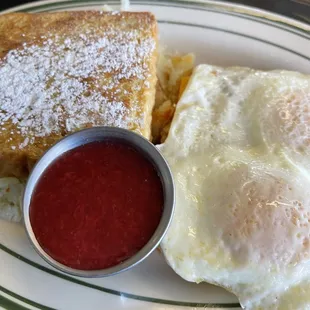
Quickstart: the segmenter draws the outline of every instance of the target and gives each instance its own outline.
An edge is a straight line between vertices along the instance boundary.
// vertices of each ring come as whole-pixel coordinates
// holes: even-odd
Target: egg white
[[[167,140],[159,148],[168,161],[175,179],[176,189],[176,211],[170,228],[161,245],[167,262],[184,279],[195,282],[205,281],[223,286],[237,295],[244,309],[310,309],[310,164],[310,77],[297,73],[282,71],[261,72],[246,68],[223,68],[201,64],[195,70],[187,87],[177,107]]]

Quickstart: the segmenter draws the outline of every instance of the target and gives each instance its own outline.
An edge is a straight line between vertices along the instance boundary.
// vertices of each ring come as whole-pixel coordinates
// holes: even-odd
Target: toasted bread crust
[[[20,13],[0,15],[0,69],[6,62],[10,51],[21,51],[28,46],[43,46],[48,37],[53,41],[55,37],[60,42],[70,39],[74,43],[83,33],[87,38],[87,42],[96,42],[103,38],[110,39],[112,33],[134,33],[139,43],[151,38],[155,44],[155,48],[142,59],[137,58],[135,66],[143,69],[144,78],[133,76],[128,78],[120,77],[117,82],[107,89],[107,85],[113,82],[119,71],[111,70],[93,74],[92,76],[79,78],[87,87],[85,93],[91,94],[96,91],[107,100],[107,109],[113,106],[114,102],[121,102],[124,107],[123,113],[129,121],[119,121],[114,123],[113,120],[105,118],[99,112],[88,110],[90,121],[78,124],[74,129],[68,128],[66,121],[69,116],[64,112],[57,128],[52,128],[51,132],[46,134],[32,132],[26,128],[19,129],[20,124],[9,119],[0,123],[0,177],[9,176],[23,177],[28,174],[29,169],[42,154],[48,148],[70,132],[83,128],[101,125],[118,126],[133,130],[149,138],[151,134],[151,119],[152,111],[155,100],[157,44],[157,25],[154,16],[150,13],[141,13],[125,12],[117,13],[90,11],[81,11],[77,12],[65,12],[34,14]],[[83,105],[79,98],[71,98],[73,105]],[[47,90],[49,85],[45,85]]]

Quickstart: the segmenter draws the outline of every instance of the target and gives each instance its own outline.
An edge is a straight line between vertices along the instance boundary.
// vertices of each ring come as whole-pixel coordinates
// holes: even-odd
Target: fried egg
[[[170,227],[161,245],[165,258],[174,271],[186,280],[198,283],[204,281],[222,286],[237,295],[244,309],[310,309],[310,156],[310,76],[284,71],[263,72],[245,68],[223,68],[201,64],[195,70],[184,93],[177,106],[168,137],[159,148],[169,163],[175,180],[176,192],[176,211]]]

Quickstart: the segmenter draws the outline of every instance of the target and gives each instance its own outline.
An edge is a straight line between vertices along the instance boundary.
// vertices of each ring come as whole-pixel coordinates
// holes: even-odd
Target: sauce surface
[[[46,253],[62,264],[76,269],[87,270],[102,269],[116,265],[132,256],[142,248],[149,240],[157,228],[162,214],[164,201],[162,185],[157,172],[150,161],[129,145],[116,141],[104,141],[91,143],[69,151],[57,159],[44,173],[39,180],[32,197],[30,208],[30,219],[33,231],[39,243]]]

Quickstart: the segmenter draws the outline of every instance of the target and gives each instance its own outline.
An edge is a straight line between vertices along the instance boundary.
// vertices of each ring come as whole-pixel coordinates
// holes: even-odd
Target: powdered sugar
[[[4,127],[8,121],[15,124],[21,135],[25,136],[24,142],[17,147],[22,148],[34,142],[36,137],[41,137],[49,135],[54,132],[70,132],[86,126],[107,125],[127,128],[134,124],[141,124],[141,113],[132,113],[133,106],[140,106],[132,103],[130,114],[124,98],[125,91],[121,92],[118,88],[120,84],[134,78],[141,80],[141,83],[136,83],[131,89],[139,90],[150,83],[143,83],[149,76],[148,60],[156,45],[152,38],[140,39],[138,31],[119,32],[111,30],[100,38],[87,32],[75,37],[46,36],[41,38],[42,44],[34,45],[24,44],[23,49],[11,50],[0,63],[0,126]],[[10,130],[8,134],[15,132]]]

